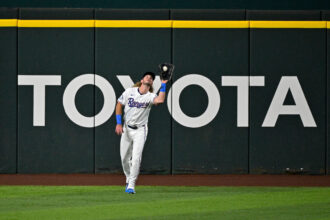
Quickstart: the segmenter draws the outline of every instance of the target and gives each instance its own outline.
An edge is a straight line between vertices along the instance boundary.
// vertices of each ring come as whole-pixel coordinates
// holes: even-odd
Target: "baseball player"
[[[152,85],[155,79],[155,74],[152,72],[148,72],[144,73],[142,79],[130,88],[126,89],[118,99],[116,107],[116,119],[117,123],[115,131],[116,135],[121,135],[120,148],[120,154],[124,173],[126,177],[126,185],[125,192],[131,194],[135,194],[135,186],[139,173],[143,150],[148,132],[148,118],[152,106],[164,103],[166,90],[166,84],[171,77],[174,67],[172,64],[161,64],[160,67],[161,72],[160,76],[162,84],[158,95],[154,94]],[[122,122],[122,109],[124,106],[124,116]]]

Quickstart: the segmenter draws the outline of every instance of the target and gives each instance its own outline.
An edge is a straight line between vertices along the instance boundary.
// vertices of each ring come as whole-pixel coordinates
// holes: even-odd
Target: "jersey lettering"
[[[134,98],[129,98],[128,101],[128,106],[131,107],[142,108],[146,108],[148,107],[150,103],[148,102],[142,102],[142,103],[134,101]]]

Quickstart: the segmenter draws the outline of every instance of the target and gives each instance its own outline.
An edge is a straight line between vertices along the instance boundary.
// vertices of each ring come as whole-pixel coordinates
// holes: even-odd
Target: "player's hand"
[[[115,133],[118,135],[122,135],[123,132],[123,128],[121,124],[117,124],[116,126]]]
[[[165,83],[165,84],[169,81],[167,80],[161,80],[161,83]]]

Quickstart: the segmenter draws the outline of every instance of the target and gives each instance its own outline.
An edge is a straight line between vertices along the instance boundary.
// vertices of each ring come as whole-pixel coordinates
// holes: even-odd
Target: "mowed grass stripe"
[[[17,213],[13,215],[6,215],[5,217],[12,219],[58,219],[134,219],[136,218],[141,219],[145,218],[150,219],[178,219],[179,216],[183,217],[184,216],[195,219],[201,219],[201,217],[214,216],[233,216],[248,213],[251,217],[251,219],[259,219],[259,217],[273,216],[273,219],[282,219],[284,214],[284,219],[292,219],[291,217],[296,216],[298,220],[298,216],[311,217],[302,219],[315,219],[312,217],[317,217],[318,220],[321,216],[328,217],[330,216],[319,211],[320,208],[326,209],[329,206],[325,206],[320,203],[315,204],[295,205],[289,205],[283,204],[280,206],[275,206],[267,207],[265,212],[265,206],[255,207],[246,207],[243,209],[238,208],[240,205],[229,203],[230,208],[225,206],[216,210],[205,207],[201,201],[196,204],[190,203],[184,203],[183,207],[174,202],[175,209],[167,204],[162,204],[158,203],[145,210],[146,206],[135,206],[123,209],[117,209],[113,206],[99,206],[85,209],[83,208],[79,209],[75,208],[72,211],[71,208],[61,209],[54,213],[53,211],[49,212],[46,210],[37,213],[33,212],[27,213]],[[315,212],[313,213],[309,213],[308,207],[313,206],[318,209],[309,209]],[[145,211],[141,214],[141,209]],[[187,206],[191,206],[187,210]],[[199,210],[195,208],[199,206]]]
[[[180,194],[181,198],[200,198],[209,196],[213,196],[221,194],[222,197],[229,195],[231,196],[235,194],[252,193],[274,192],[293,191],[295,188],[260,188],[256,189],[252,187],[248,188],[242,188],[238,192],[237,188],[227,187],[148,187],[144,186],[140,188],[138,186],[138,198],[135,200],[127,200],[127,196],[123,191],[124,187],[120,186],[102,187],[69,186],[59,187],[49,187],[43,186],[39,187],[31,186],[23,187],[0,187],[0,205],[3,199],[4,204],[0,206],[0,210],[8,210],[11,208],[5,205],[12,202],[15,203],[27,203],[25,202],[36,203],[41,202],[44,204],[54,205],[67,204],[68,202],[85,204],[85,198],[91,198],[89,199],[97,198],[97,202],[117,203],[122,202],[124,203],[145,201],[145,199],[158,201],[159,200],[164,200],[179,199],[176,197]],[[14,210],[24,209],[24,206],[16,207]],[[306,188],[307,191],[310,188]]]
[[[308,220],[313,219],[318,219],[320,220],[325,219],[329,220],[329,213],[324,212],[320,212],[320,207],[325,210],[329,207],[325,207],[323,203],[315,203],[311,204],[302,205],[294,206],[287,206],[285,205],[281,207],[256,208],[244,209],[229,210],[225,211],[222,210],[218,211],[198,213],[193,213],[173,215],[167,215],[157,216],[156,218],[146,218],[148,219],[166,220],[169,219],[181,219],[198,220],[221,219],[226,219],[224,220],[232,219],[253,220],[257,219],[270,220],[278,220],[282,219],[289,220],[300,220],[304,219]],[[145,220],[146,217],[140,217],[138,218],[134,218],[134,220]],[[133,218],[122,218],[123,220],[127,219],[128,220]]]
[[[69,193],[73,194],[92,193],[101,193],[105,191],[108,192],[119,192],[117,191],[123,188],[122,186],[113,186],[109,187],[99,186],[0,186],[0,202],[2,198],[3,199],[14,198],[18,198],[18,197],[22,198],[26,197],[26,198],[43,196],[54,195],[66,195]]]
[[[21,188],[17,187],[9,188],[0,187],[0,219],[140,219],[144,218],[153,219],[177,219],[181,216],[191,219],[201,219],[194,217],[208,216],[212,218],[221,214],[228,217],[233,216],[248,212],[252,219],[260,219],[260,213],[266,213],[267,215],[276,216],[276,210],[289,213],[294,216],[307,210],[305,207],[302,211],[299,207],[306,206],[308,207],[317,204],[316,208],[318,213],[325,215],[322,217],[330,217],[330,213],[327,212],[330,204],[330,188],[303,188],[285,187],[281,188],[263,187],[147,187],[141,186],[137,188],[139,194],[133,195],[128,195],[123,192],[123,187],[38,187],[29,187]],[[312,219],[319,219],[322,215],[315,216],[312,214],[304,213]],[[30,190],[41,195],[29,197]],[[18,196],[22,193],[22,197]]]

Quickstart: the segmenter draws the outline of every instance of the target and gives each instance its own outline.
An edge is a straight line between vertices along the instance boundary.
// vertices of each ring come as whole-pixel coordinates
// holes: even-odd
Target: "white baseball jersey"
[[[138,87],[132,87],[134,88],[129,88],[124,91],[122,95],[118,98],[118,100],[121,104],[125,106],[124,111],[124,120],[126,124],[133,126],[139,126],[147,124],[150,111],[153,104],[154,99],[157,95],[148,91],[146,94],[141,94],[138,89]]]

